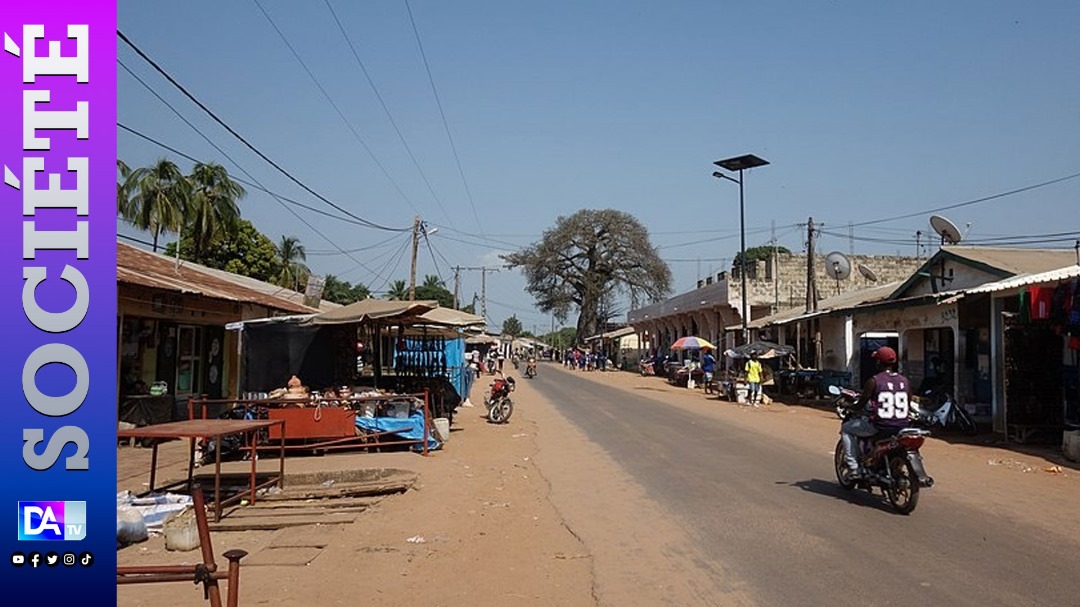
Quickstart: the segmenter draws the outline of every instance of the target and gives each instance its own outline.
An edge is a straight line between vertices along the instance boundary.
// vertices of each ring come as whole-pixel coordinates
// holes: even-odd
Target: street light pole
[[[738,173],[738,180],[719,172],[714,172],[713,177],[724,179],[738,183],[739,187],[740,222],[740,266],[739,270],[741,281],[741,310],[742,340],[743,344],[749,343],[748,317],[750,312],[750,307],[747,293],[746,258],[744,186],[743,173],[745,169],[753,168],[769,164],[770,162],[751,154],[716,161],[714,164],[729,171]]]

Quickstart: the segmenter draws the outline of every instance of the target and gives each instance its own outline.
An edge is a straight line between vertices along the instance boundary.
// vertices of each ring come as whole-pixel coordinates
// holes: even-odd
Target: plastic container
[[[187,552],[194,550],[200,546],[200,542],[197,525],[193,508],[188,508],[175,514],[165,521],[164,526],[165,544],[166,550]]]
[[[437,437],[440,442],[447,442],[450,434],[450,419],[440,417],[433,420]]]

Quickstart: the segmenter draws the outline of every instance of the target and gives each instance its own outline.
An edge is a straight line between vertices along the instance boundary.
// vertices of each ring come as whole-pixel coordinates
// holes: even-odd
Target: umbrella
[[[717,349],[714,345],[708,341],[702,338],[693,336],[687,336],[679,339],[671,346],[671,350],[708,349]]]
[[[756,353],[761,359],[767,359],[783,357],[794,353],[794,348],[766,341],[757,341],[732,349],[727,350],[725,353],[728,357],[735,358],[748,358],[751,353]]]

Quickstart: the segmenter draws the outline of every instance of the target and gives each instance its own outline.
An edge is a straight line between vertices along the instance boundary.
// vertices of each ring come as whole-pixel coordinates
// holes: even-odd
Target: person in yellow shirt
[[[755,352],[750,352],[750,359],[745,363],[744,370],[749,387],[747,397],[748,404],[756,407],[759,406],[761,395],[762,366],[758,359],[758,354]]]

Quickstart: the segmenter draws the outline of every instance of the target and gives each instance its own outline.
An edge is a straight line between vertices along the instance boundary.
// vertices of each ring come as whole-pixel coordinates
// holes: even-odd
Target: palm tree
[[[154,166],[136,169],[129,175],[131,198],[120,211],[122,217],[137,228],[150,231],[153,238],[153,250],[157,252],[159,235],[166,232],[179,232],[184,223],[184,219],[190,205],[190,186],[188,181],[175,163],[166,159],[160,159]]]
[[[391,300],[406,300],[408,297],[408,286],[404,280],[397,280],[392,283],[390,289],[387,293],[387,298]]]
[[[426,275],[422,286],[432,290],[436,289],[445,288],[445,284],[443,280],[439,277],[435,275]]]
[[[304,246],[300,243],[298,238],[289,236],[282,236],[281,240],[277,247],[277,251],[281,268],[277,284],[299,291],[299,284],[302,276],[306,276],[310,272],[303,262],[307,260]]]
[[[131,177],[133,170],[123,160],[117,159],[118,180],[117,183],[117,212],[118,216],[123,217],[128,213],[131,203],[133,184]]]
[[[240,216],[237,201],[247,193],[241,185],[230,178],[226,169],[221,165],[214,163],[196,163],[188,179],[192,189],[191,206],[185,218],[185,226],[190,227],[195,259],[200,259],[203,252],[207,250],[214,238],[220,235],[232,233]]]

